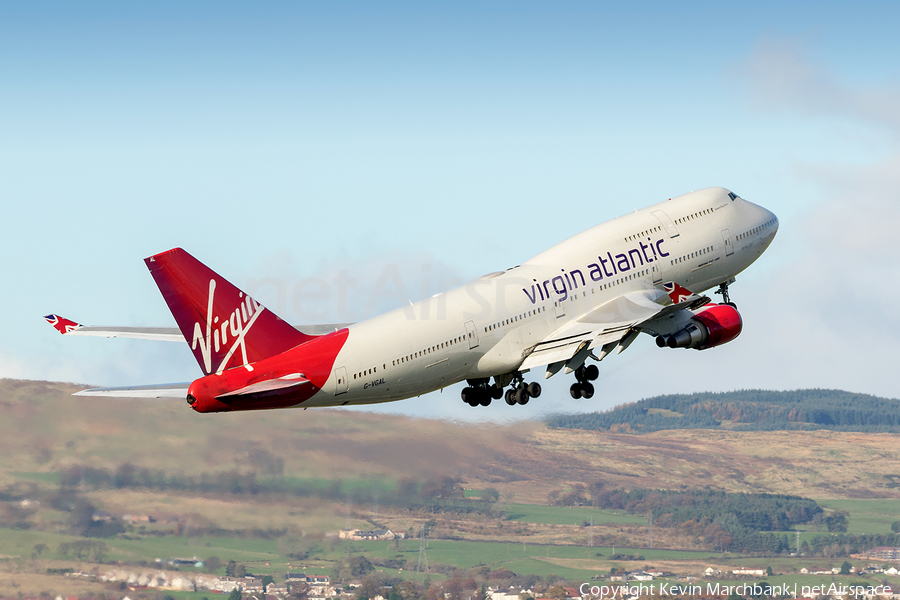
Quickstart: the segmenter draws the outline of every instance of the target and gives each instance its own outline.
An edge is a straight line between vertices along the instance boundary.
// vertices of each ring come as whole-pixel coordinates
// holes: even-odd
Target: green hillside
[[[551,427],[629,433],[645,433],[674,429],[727,429],[736,431],[827,430],[875,433],[900,433],[900,401],[838,390],[807,389],[791,391],[745,390],[720,393],[703,393],[684,395],[663,395],[620,406],[608,412],[572,415],[555,415],[546,420]]]

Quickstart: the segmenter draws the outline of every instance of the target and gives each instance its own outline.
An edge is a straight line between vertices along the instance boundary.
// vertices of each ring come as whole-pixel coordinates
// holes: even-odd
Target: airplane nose
[[[778,230],[779,225],[779,221],[776,215],[772,212],[762,207],[757,207],[760,213],[759,217],[759,221],[762,225],[763,231],[763,241],[766,247],[772,242]]]
[[[762,217],[762,222],[766,224],[767,228],[771,229],[772,233],[778,230],[779,222],[777,216],[772,212],[767,209],[760,207],[762,212],[761,219]]]

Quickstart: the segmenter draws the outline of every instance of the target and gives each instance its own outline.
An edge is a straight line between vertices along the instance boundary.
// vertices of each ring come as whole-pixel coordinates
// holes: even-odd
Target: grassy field
[[[494,569],[504,567],[520,574],[535,574],[543,576],[553,573],[572,580],[590,578],[602,570],[608,571],[610,565],[643,565],[655,560],[695,560],[710,557],[710,552],[699,552],[653,549],[543,545],[501,542],[473,542],[454,540],[428,540],[425,551],[429,561],[455,565],[462,568],[468,568],[486,565]],[[372,542],[341,544],[330,557],[336,558],[349,547],[364,551],[368,555],[389,558],[398,554],[388,542]],[[613,552],[621,554],[641,554],[646,560],[636,562],[608,561]],[[408,559],[410,555],[417,556],[419,551],[417,540],[406,540],[406,550],[399,553]],[[591,568],[572,568],[564,566],[568,561],[577,561],[583,564],[589,564]]]
[[[87,540],[95,542],[103,542],[107,547],[103,561],[152,562],[157,558],[188,557],[196,556],[203,558],[216,555],[224,560],[261,561],[280,559],[274,541],[232,538],[188,538],[172,535],[160,537],[147,537],[131,540],[115,538]],[[4,555],[10,557],[29,558],[37,544],[45,544],[49,549],[41,554],[42,559],[65,560],[58,550],[60,544],[85,539],[74,536],[44,532],[0,528],[0,546]]]
[[[594,525],[611,524],[647,525],[647,520],[645,516],[633,515],[620,511],[601,510],[589,507],[560,507],[529,504],[501,504],[500,508],[505,512],[509,520],[531,523],[546,524],[571,525],[579,526],[583,523],[593,521]]]
[[[885,534],[891,532],[891,524],[900,520],[900,499],[828,499],[816,500],[820,505],[830,509],[847,511],[849,514],[848,533],[866,533]]]

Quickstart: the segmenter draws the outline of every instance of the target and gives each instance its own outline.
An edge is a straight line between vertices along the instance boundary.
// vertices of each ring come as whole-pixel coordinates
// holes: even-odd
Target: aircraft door
[[[555,307],[555,314],[556,318],[563,318],[566,314],[566,309],[565,304],[562,300],[558,300],[554,303]]]
[[[346,368],[342,366],[334,369],[335,381],[335,396],[348,392],[348,381]]]
[[[725,256],[731,256],[734,252],[731,234],[729,228],[723,228],[721,232],[724,244],[725,252]]]
[[[670,238],[674,238],[679,236],[679,233],[674,223],[668,215],[663,210],[659,210],[651,212],[659,221]]]
[[[470,350],[476,348],[479,344],[476,327],[473,321],[468,321],[464,324],[466,332]]]
[[[662,282],[662,278],[661,259],[657,258],[651,265],[652,281],[653,285],[660,285]]]

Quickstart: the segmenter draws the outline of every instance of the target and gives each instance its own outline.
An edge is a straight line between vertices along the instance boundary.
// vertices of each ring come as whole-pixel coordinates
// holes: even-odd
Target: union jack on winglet
[[[62,334],[69,333],[82,327],[83,325],[55,314],[45,315],[44,317],[50,324]]]
[[[674,282],[667,282],[663,284],[663,286],[666,292],[675,304],[685,301],[694,297],[696,295],[689,290]]]

